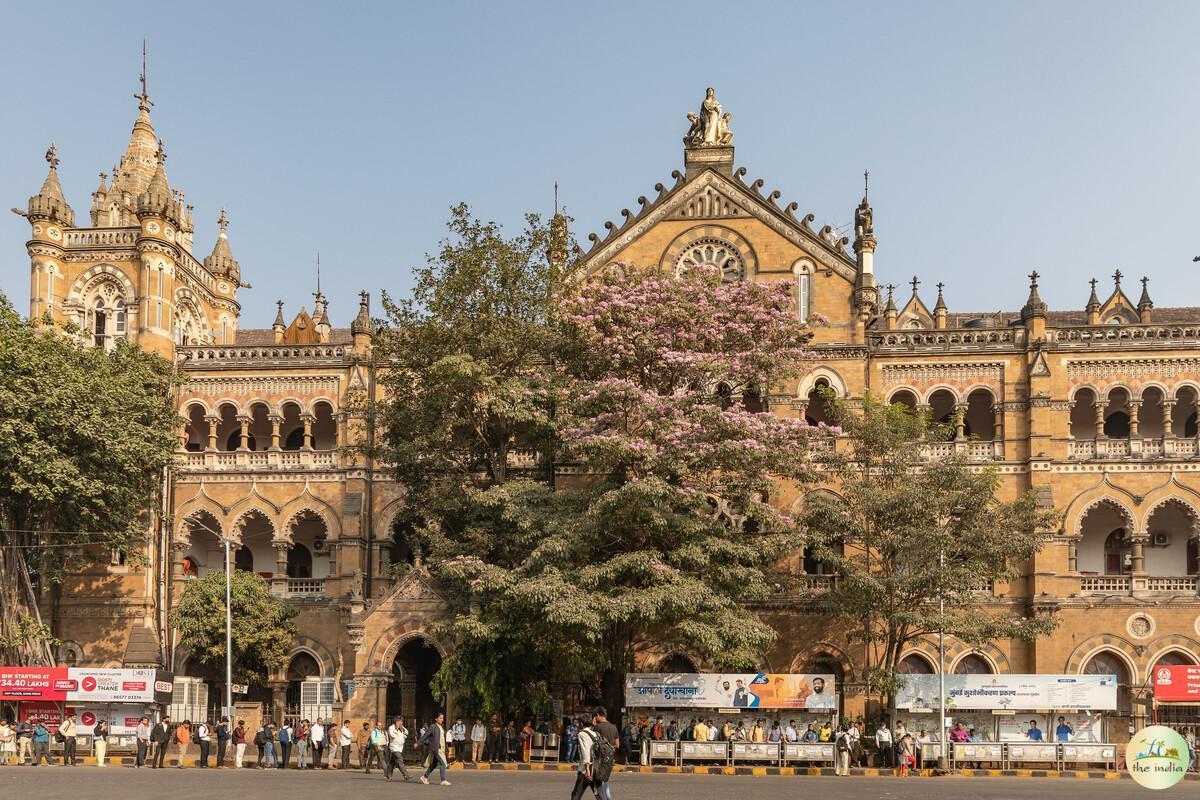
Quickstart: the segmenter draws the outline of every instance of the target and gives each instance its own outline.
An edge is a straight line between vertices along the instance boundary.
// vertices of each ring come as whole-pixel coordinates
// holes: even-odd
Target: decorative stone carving
[[[975,383],[984,383],[995,386],[1002,385],[1004,376],[1004,362],[952,362],[950,363],[912,363],[884,364],[882,368],[884,385],[918,385],[947,383],[964,385]]]
[[[1126,628],[1130,635],[1138,639],[1145,639],[1149,637],[1154,633],[1156,626],[1154,619],[1150,615],[1139,612],[1133,614],[1127,619]]]
[[[732,144],[733,135],[728,127],[733,114],[723,112],[723,108],[717,99],[713,88],[709,87],[700,107],[699,113],[689,113],[688,118],[691,125],[683,141],[690,147],[728,146]]]

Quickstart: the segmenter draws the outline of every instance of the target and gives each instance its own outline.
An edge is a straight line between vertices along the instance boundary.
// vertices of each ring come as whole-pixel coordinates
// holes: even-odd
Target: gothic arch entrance
[[[433,677],[441,666],[442,658],[436,647],[425,637],[415,637],[399,648],[391,666],[391,679],[386,690],[386,710],[388,719],[403,717],[411,731],[418,731],[421,725],[433,718],[440,706],[434,699],[430,685]]]

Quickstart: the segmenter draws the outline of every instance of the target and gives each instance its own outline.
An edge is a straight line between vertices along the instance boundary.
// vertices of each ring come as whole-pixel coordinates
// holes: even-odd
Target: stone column
[[[1094,405],[1094,415],[1095,439],[1101,439],[1105,438],[1104,429],[1104,411],[1107,404],[1098,398]]]
[[[1072,538],[1067,541],[1067,549],[1068,571],[1071,573],[1078,573],[1077,552],[1078,539]]]
[[[1164,427],[1164,438],[1175,438],[1177,434],[1174,427],[1173,412],[1175,404],[1175,400],[1164,400],[1162,404],[1162,408]]]
[[[310,451],[313,449],[313,441],[312,426],[315,421],[315,417],[310,414],[304,414],[300,416],[303,424],[303,450]]]
[[[281,428],[284,418],[280,415],[270,415],[268,419],[271,425],[271,438],[270,451],[280,451]]]
[[[967,409],[966,404],[958,404],[955,408],[955,441],[964,441],[966,437],[965,430],[965,416]]]
[[[208,434],[208,440],[207,449],[210,451],[216,451],[218,448],[218,427],[221,421],[221,417],[209,416],[204,418],[209,427]]]
[[[287,680],[269,680],[268,685],[272,692],[272,696],[273,712],[271,716],[273,720],[277,725],[281,724],[286,708],[286,692],[288,685]]]
[[[1137,534],[1131,537],[1131,572],[1135,575],[1145,575],[1144,546],[1148,538],[1146,534]]]
[[[249,451],[249,439],[250,437],[249,428],[253,418],[243,415],[239,415],[236,419],[240,426],[240,441],[238,451]]]
[[[993,457],[997,459],[1003,459],[1003,443],[1004,439],[1003,426],[1003,408],[999,405],[994,405],[991,410],[993,414]]]
[[[171,550],[172,566],[172,577],[175,587],[173,597],[173,604],[177,605],[182,594],[184,584],[183,569],[183,560],[191,545],[190,541],[176,539],[172,544]]]
[[[1131,439],[1135,439],[1139,437],[1139,411],[1141,404],[1141,400],[1132,400],[1128,403],[1130,422],[1130,431],[1129,435]]]
[[[287,570],[288,553],[291,547],[291,542],[277,540],[271,543],[276,552],[276,558],[275,569],[270,584],[271,593],[277,596],[283,596],[287,594],[287,585],[288,581]]]

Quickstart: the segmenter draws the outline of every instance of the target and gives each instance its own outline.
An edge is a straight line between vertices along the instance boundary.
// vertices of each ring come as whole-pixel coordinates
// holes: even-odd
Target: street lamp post
[[[225,715],[232,716],[232,646],[231,623],[231,574],[230,541],[226,535],[223,539],[225,559],[225,621],[226,643],[226,672],[225,695]]]
[[[946,728],[945,699],[946,688],[945,683],[945,644],[944,633],[945,623],[944,616],[945,608],[944,589],[939,588],[939,731],[939,770],[948,771],[948,751],[949,743]],[[939,571],[944,571],[945,561],[944,548],[939,551]]]

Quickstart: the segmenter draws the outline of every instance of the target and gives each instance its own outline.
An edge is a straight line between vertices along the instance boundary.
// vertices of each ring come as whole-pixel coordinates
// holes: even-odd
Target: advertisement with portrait
[[[836,708],[836,694],[835,677],[831,674],[732,673],[634,673],[626,676],[625,697],[627,707],[773,709],[832,710]]]

